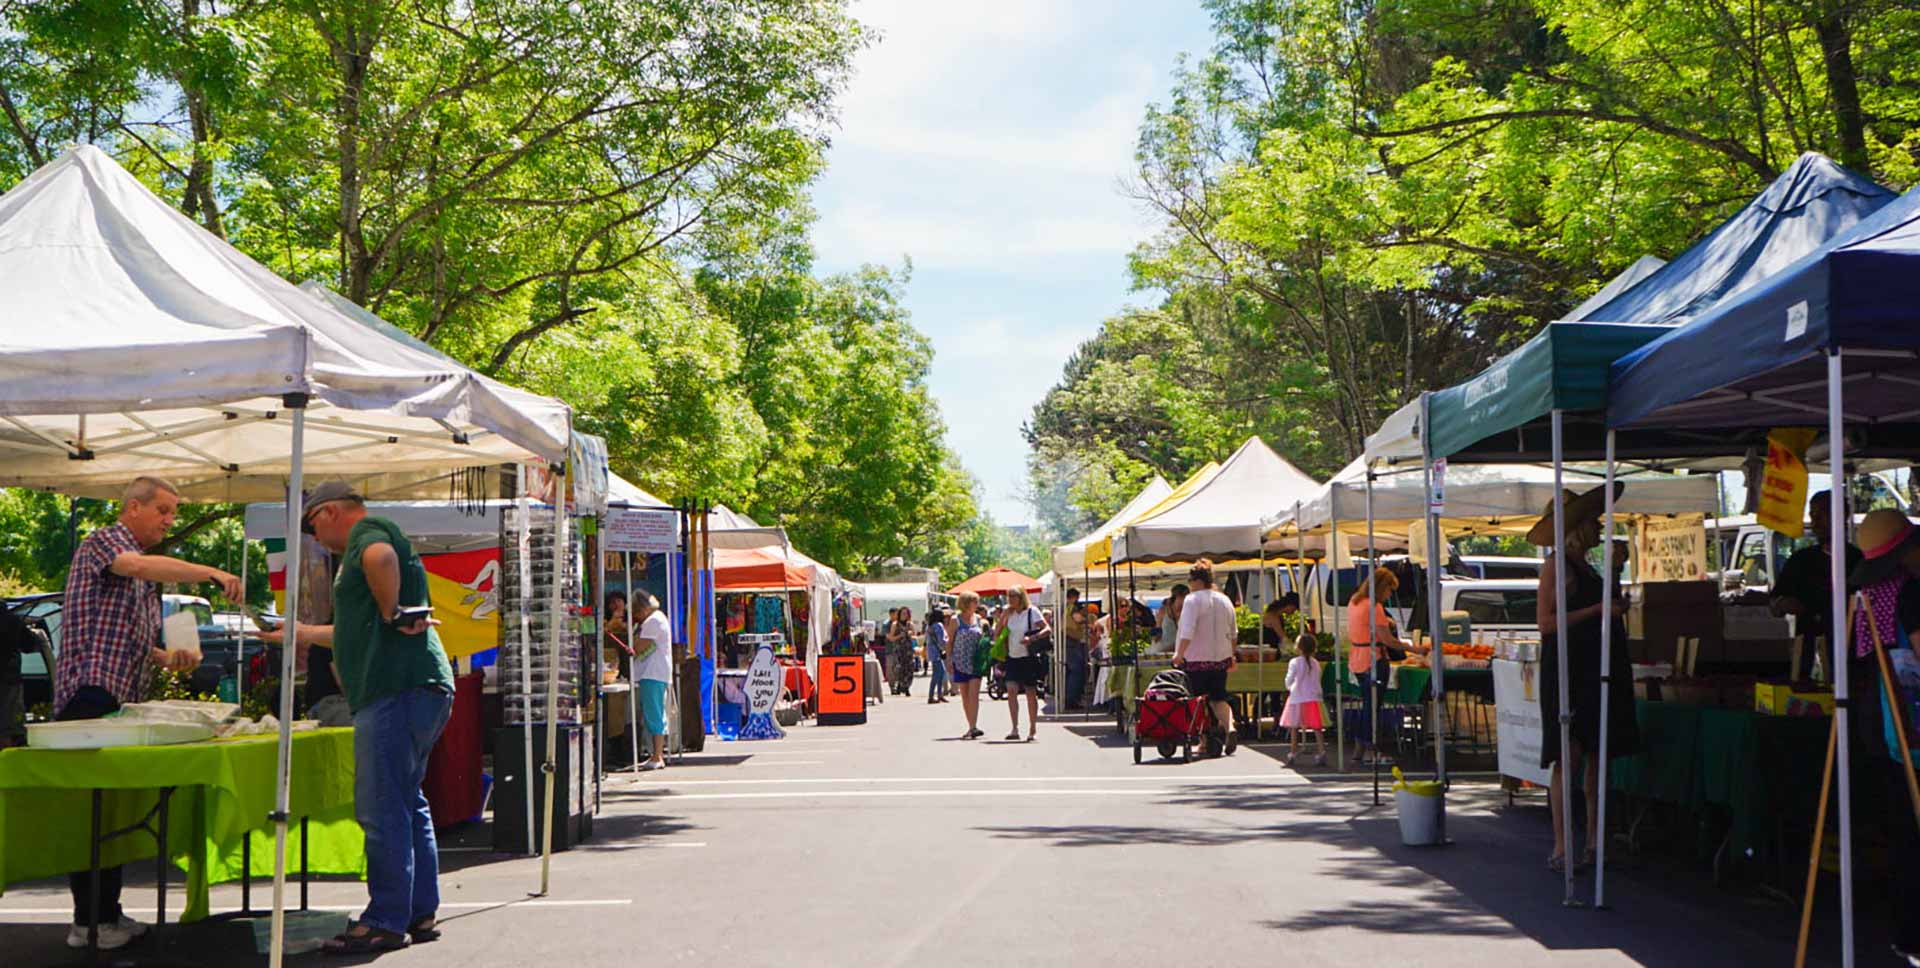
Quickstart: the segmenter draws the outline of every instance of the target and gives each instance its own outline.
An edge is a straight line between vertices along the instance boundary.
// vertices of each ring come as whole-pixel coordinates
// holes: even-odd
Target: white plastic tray
[[[209,726],[197,724],[149,721],[121,718],[28,724],[28,747],[46,749],[94,749],[129,746],[152,746],[194,742],[211,738],[214,730]]]

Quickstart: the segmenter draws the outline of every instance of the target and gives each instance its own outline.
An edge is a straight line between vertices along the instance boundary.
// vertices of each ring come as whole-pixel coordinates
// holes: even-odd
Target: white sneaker
[[[124,915],[117,922],[100,924],[97,934],[97,945],[100,950],[117,950],[144,936],[149,926]],[[68,947],[78,949],[88,947],[88,928],[85,924],[71,924],[67,940]]]
[[[661,761],[650,760],[643,763],[640,768],[643,771],[653,771],[660,770],[665,768],[665,763]]]

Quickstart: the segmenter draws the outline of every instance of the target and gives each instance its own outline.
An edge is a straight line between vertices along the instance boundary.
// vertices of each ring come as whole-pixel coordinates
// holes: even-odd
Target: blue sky
[[[820,220],[814,234],[820,270],[831,273],[871,263],[914,266],[906,305],[937,351],[931,383],[949,426],[948,441],[979,480],[987,508],[1003,523],[1027,523],[1030,512],[1021,500],[1026,449],[1018,430],[1077,345],[1096,333],[1101,320],[1127,304],[1151,304],[1154,293],[1130,293],[1125,255],[1153,229],[1153,220],[1120,192],[1145,106],[1164,98],[1178,55],[1203,53],[1212,42],[1207,17],[1194,0],[1063,0],[1055,2],[864,0],[854,14],[881,36],[857,61],[857,73],[843,97],[828,171],[814,192]]]

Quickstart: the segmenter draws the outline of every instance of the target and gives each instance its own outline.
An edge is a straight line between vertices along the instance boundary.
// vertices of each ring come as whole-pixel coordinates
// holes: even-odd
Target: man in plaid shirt
[[[191,670],[198,661],[195,652],[160,649],[161,631],[160,583],[215,583],[230,600],[240,601],[241,581],[221,570],[164,556],[147,554],[145,550],[161,543],[172,526],[180,499],[173,485],[156,477],[139,477],[127,487],[117,523],[94,531],[74,552],[63,605],[61,634],[56,665],[55,709],[59,720],[97,719],[143,698],[153,663],[173,671]],[[100,871],[98,896],[94,896],[87,871],[69,876],[76,914],[67,939],[72,948],[85,948],[96,909],[99,948],[118,949],[143,934],[147,926],[125,916],[120,906],[122,871],[117,867]]]

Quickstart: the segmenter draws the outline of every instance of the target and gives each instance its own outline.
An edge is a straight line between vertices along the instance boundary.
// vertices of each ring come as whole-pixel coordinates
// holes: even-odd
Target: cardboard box
[[[1805,685],[1796,688],[1794,684],[1777,682],[1755,683],[1754,691],[1755,711],[1772,715],[1803,716],[1833,715],[1834,699],[1832,692]]]
[[[1713,582],[1705,581],[1688,582],[1652,582],[1629,586],[1627,590],[1629,604],[1626,618],[1629,638],[1645,642],[1634,650],[1634,659],[1645,662],[1673,662],[1676,657],[1675,643],[1681,637],[1701,639],[1700,656],[1708,662],[1720,656],[1723,631],[1718,592]]]

